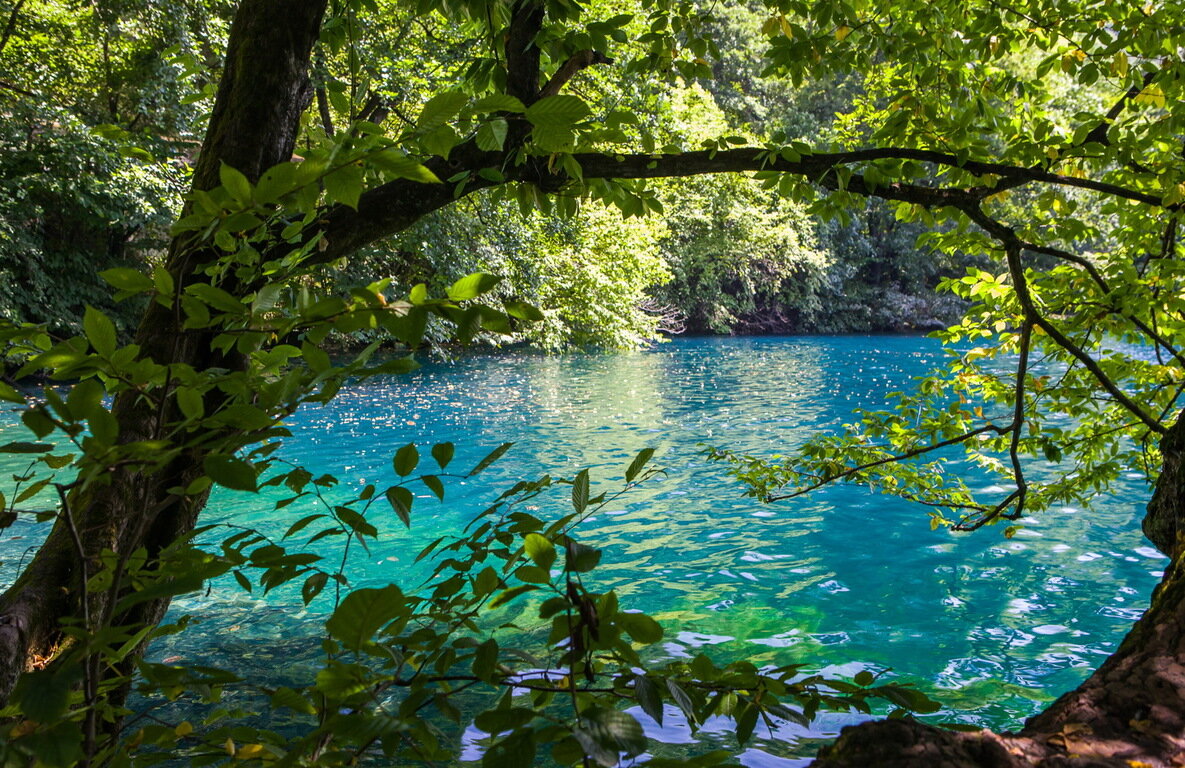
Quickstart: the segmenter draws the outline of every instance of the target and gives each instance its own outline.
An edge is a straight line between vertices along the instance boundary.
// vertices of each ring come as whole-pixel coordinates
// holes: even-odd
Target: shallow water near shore
[[[478,478],[451,484],[443,505],[421,487],[408,533],[385,505],[371,514],[383,534],[375,547],[352,556],[349,576],[360,587],[396,582],[410,590],[427,572],[412,562],[420,547],[443,533],[455,532],[507,486],[546,473],[563,477],[591,467],[595,491],[619,489],[624,468],[637,451],[651,446],[665,472],[607,507],[581,527],[582,541],[606,549],[594,588],[616,588],[624,605],[646,610],[667,628],[662,652],[675,658],[707,651],[716,659],[743,658],[762,664],[806,663],[842,675],[890,669],[895,679],[916,683],[946,707],[937,717],[1007,730],[1081,680],[1111,652],[1143,608],[1165,562],[1138,532],[1149,489],[1134,471],[1111,497],[1098,499],[1090,510],[1065,507],[1028,520],[1012,540],[995,527],[969,535],[930,530],[925,509],[855,487],[837,487],[769,507],[742,495],[742,488],[702,456],[703,443],[763,454],[787,452],[812,434],[851,420],[853,407],[875,405],[945,360],[937,342],[913,336],[682,339],[642,352],[549,357],[524,354],[475,355],[425,366],[414,374],[346,388],[330,405],[296,414],[282,457],[337,476],[346,488],[392,483],[391,456],[404,443],[456,442],[456,466],[467,468],[500,442],[515,442],[513,450]],[[195,632],[157,644],[152,657],[240,668],[278,683],[296,682],[303,666],[315,662],[322,603],[305,610],[290,590],[261,597],[236,592],[229,584],[175,601],[174,614],[188,613],[201,622]],[[750,766],[796,766],[855,715],[825,715],[809,729],[786,725],[773,735],[760,728],[741,761]],[[272,499],[220,492],[210,502],[205,522],[230,522],[281,532],[307,509],[272,512]],[[722,720],[693,737],[671,717],[663,729],[650,722],[650,734],[677,749],[729,743]],[[37,533],[21,524],[1,544],[7,574]],[[563,513],[563,493],[540,504],[539,516]],[[0,425],[0,443],[17,431],[8,414]],[[5,475],[20,468],[5,459]]]

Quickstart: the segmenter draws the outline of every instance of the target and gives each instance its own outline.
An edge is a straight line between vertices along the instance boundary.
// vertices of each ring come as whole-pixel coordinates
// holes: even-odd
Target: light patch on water
[[[776,635],[769,638],[752,638],[749,642],[770,647],[785,648],[801,643],[804,639],[800,634],[800,630],[794,629],[787,632]]]
[[[764,562],[783,559],[788,559],[793,557],[793,555],[787,554],[769,554],[753,551],[746,551],[739,559],[745,562]]]
[[[1133,622],[1141,618],[1144,612],[1142,608],[1122,608],[1114,606],[1104,606],[1095,611],[1099,615],[1122,619]]]
[[[1058,624],[1049,624],[1047,625],[1041,625],[1032,628],[1032,632],[1043,635],[1050,635],[1068,631],[1070,627]]]
[[[1013,614],[1021,614],[1039,610],[1043,610],[1044,606],[1021,598],[1014,598],[1009,603],[1005,612]]]
[[[1077,557],[1076,560],[1079,562],[1090,562],[1101,558],[1103,556],[1097,553],[1091,552],[1087,552]]]
[[[751,748],[746,750],[737,757],[737,761],[748,768],[804,768],[809,765],[815,758],[797,758],[793,759],[774,756],[756,748]]]
[[[734,637],[726,635],[716,635],[692,632],[680,632],[676,637],[676,642],[680,643],[688,647],[696,648],[711,645],[716,645],[735,640]]]
[[[834,594],[851,591],[849,588],[837,580],[828,580],[818,585],[820,589],[822,589],[832,594]]]
[[[955,607],[961,606],[966,604],[965,601],[952,595],[946,597],[942,600],[942,604],[950,606]]]
[[[1069,551],[1071,548],[1069,545],[1060,543],[1052,546],[1050,549],[1051,552],[1058,553]]]
[[[770,511],[756,511],[751,514],[752,517],[765,518],[775,517],[777,513]]]
[[[1141,546],[1134,549],[1135,553],[1147,558],[1156,559],[1163,559],[1164,555],[1152,547],[1146,546]]]

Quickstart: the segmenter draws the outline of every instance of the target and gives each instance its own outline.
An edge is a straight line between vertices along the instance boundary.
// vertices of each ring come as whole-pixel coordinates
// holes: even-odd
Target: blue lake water
[[[803,662],[841,674],[890,668],[898,679],[915,682],[946,706],[939,718],[1008,729],[1084,678],[1116,645],[1144,608],[1164,562],[1137,529],[1149,491],[1134,472],[1114,496],[1096,500],[1090,509],[1060,508],[1031,520],[1009,541],[998,527],[966,535],[930,530],[925,509],[853,487],[838,487],[770,507],[742,496],[742,489],[702,455],[702,442],[766,455],[789,450],[812,434],[851,420],[853,407],[873,405],[946,359],[935,341],[911,337],[680,339],[648,351],[555,357],[514,354],[471,355],[452,362],[432,363],[411,375],[346,389],[331,405],[298,413],[282,455],[354,487],[393,482],[391,456],[401,444],[457,443],[456,465],[465,469],[503,440],[516,443],[511,453],[478,478],[451,486],[443,506],[421,488],[408,534],[385,505],[372,514],[384,532],[377,546],[353,559],[354,584],[413,583],[423,573],[411,562],[422,544],[458,528],[514,481],[547,473],[563,477],[590,466],[597,489],[615,490],[631,457],[644,446],[658,449],[654,464],[668,470],[585,523],[581,539],[607,550],[595,588],[617,588],[623,603],[647,610],[666,626],[665,653],[676,657],[706,650],[718,659],[746,658],[758,664]],[[243,666],[273,677],[317,651],[307,636],[323,616],[284,591],[263,599],[228,588],[178,600],[174,608],[201,620],[197,634],[155,646],[153,656]],[[761,733],[741,758],[749,766],[795,765],[855,716],[831,714],[806,729],[788,725],[777,734]],[[220,493],[212,499],[206,518],[282,530],[308,508],[271,513],[271,503],[243,494]],[[33,535],[22,527],[3,546],[9,567]],[[650,733],[672,743],[693,741],[684,730],[669,724]],[[567,494],[561,491],[536,514],[563,513]],[[716,722],[701,738],[713,746],[727,742]]]

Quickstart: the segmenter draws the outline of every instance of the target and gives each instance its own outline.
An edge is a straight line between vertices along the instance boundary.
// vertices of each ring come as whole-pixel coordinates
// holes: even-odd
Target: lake
[[[647,610],[666,626],[665,654],[677,657],[707,651],[717,659],[746,658],[758,664],[804,663],[842,675],[892,668],[895,679],[915,682],[946,707],[937,717],[1007,730],[1083,679],[1116,645],[1144,608],[1165,561],[1138,532],[1149,489],[1134,472],[1114,496],[1098,499],[1091,509],[1060,508],[1029,520],[1011,540],[997,526],[968,535],[930,529],[926,509],[854,487],[836,487],[770,506],[742,496],[742,488],[702,455],[703,443],[763,454],[787,452],[812,434],[851,420],[853,407],[874,405],[946,359],[936,341],[913,337],[689,338],[637,353],[600,353],[555,357],[519,353],[466,355],[453,362],[432,362],[413,374],[345,389],[331,405],[298,413],[282,455],[354,487],[392,482],[391,456],[404,443],[455,442],[459,467],[468,467],[500,442],[515,442],[513,451],[478,478],[451,487],[443,506],[421,488],[408,534],[384,505],[378,513],[383,535],[371,552],[355,557],[350,574],[356,585],[413,584],[424,572],[411,562],[419,547],[442,533],[455,531],[517,479],[592,469],[595,490],[620,488],[622,471],[639,449],[652,446],[665,473],[611,505],[582,526],[582,540],[606,550],[596,589],[617,588],[623,604]],[[308,635],[323,616],[284,591],[262,599],[226,588],[175,602],[174,612],[191,613],[202,622],[195,634],[154,646],[153,657],[242,666],[273,677],[317,653]],[[829,714],[807,729],[787,725],[772,737],[761,728],[741,759],[749,766],[796,766],[854,716]],[[206,517],[281,531],[304,510],[288,510],[277,520],[269,502],[244,494],[218,493]],[[34,534],[21,525],[3,545],[8,573]],[[669,722],[651,735],[675,744],[693,741],[683,728]],[[710,745],[729,744],[718,721],[701,738]],[[566,491],[557,495],[554,512],[561,513]],[[0,425],[0,441],[15,439]]]

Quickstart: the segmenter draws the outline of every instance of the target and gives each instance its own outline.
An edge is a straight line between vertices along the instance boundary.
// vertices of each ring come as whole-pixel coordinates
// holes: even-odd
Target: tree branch
[[[11,12],[9,18],[2,34],[0,34],[0,53],[4,50],[15,28],[19,12],[24,4],[25,0],[18,0]]]
[[[969,217],[1004,244],[1009,272],[1019,301],[1027,321],[1040,328],[1065,350],[1080,361],[1094,376],[1096,380],[1111,397],[1136,417],[1152,432],[1162,435],[1167,432],[1167,428],[1137,404],[1112,381],[1094,359],[1064,334],[1038,310],[1030,292],[1020,257],[1024,244],[1011,228],[989,217],[981,209],[965,210]]]
[[[990,423],[953,438],[917,448],[901,454],[896,454],[853,467],[829,477],[825,477],[811,485],[787,494],[766,497],[763,501],[769,503],[795,498],[837,481],[846,479],[863,471],[888,464],[900,462],[944,448],[960,444],[976,436],[991,432],[1001,435],[1013,430],[1015,426],[1000,427]]]
[[[539,92],[539,98],[557,95],[568,81],[578,72],[595,64],[612,64],[613,60],[596,51],[590,50],[582,50],[572,56],[548,81]]]

